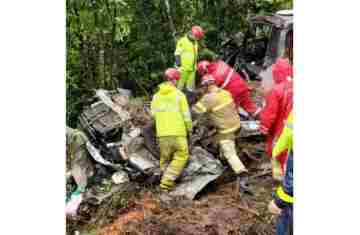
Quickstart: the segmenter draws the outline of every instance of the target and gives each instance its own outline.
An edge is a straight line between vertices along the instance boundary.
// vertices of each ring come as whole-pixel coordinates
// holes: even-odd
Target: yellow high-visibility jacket
[[[183,93],[170,83],[169,82],[165,82],[159,85],[159,90],[153,97],[151,104],[151,113],[155,118],[157,137],[172,136],[186,136],[186,131],[190,131],[192,128],[192,123],[191,116],[188,105],[186,97]]]
[[[273,156],[276,156],[285,150],[291,151],[293,147],[293,112],[290,112],[289,116],[288,117],[287,122],[283,129],[281,134],[275,145],[273,149]]]
[[[216,127],[219,133],[224,134],[231,133],[237,131],[240,127],[240,119],[234,102],[232,96],[228,91],[218,88],[216,90],[205,95],[193,106],[193,111],[197,113],[202,113],[209,112],[210,119]]]
[[[179,39],[177,43],[175,52],[175,56],[180,56],[181,58],[181,69],[185,71],[195,71],[196,69],[197,60],[198,54],[198,42],[196,41],[191,41],[186,35]]]

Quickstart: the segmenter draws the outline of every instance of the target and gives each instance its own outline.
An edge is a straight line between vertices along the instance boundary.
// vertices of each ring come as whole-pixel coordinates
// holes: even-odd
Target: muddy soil
[[[153,207],[157,210],[150,211],[143,221],[135,221],[123,226],[119,234],[131,234],[136,235],[141,234],[156,235],[198,235],[202,234],[223,235],[231,234],[258,235],[267,235],[274,234],[275,223],[275,218],[267,212],[267,202],[271,200],[271,193],[273,189],[272,179],[266,178],[260,180],[257,184],[255,189],[256,195],[252,197],[247,195],[239,196],[234,194],[234,182],[219,186],[211,192],[194,201],[190,201],[183,198],[175,198],[163,200],[157,195],[153,195],[157,204]]]
[[[202,191],[196,200],[191,201],[184,198],[162,196],[157,187],[144,189],[139,192],[126,195],[115,196],[97,208],[89,207],[86,214],[83,206],[81,209],[81,216],[76,220],[72,219],[67,221],[69,229],[67,234],[75,234],[75,230],[80,231],[80,235],[90,235],[94,234],[103,235],[120,235],[124,234],[133,235],[138,235],[142,234],[151,235],[198,235],[202,234],[225,235],[237,234],[250,235],[270,235],[275,234],[275,217],[270,214],[267,210],[267,205],[271,198],[271,193],[275,190],[276,185],[265,170],[265,175],[261,172],[251,175],[256,177],[251,179],[251,185],[255,196],[234,194],[234,189],[235,183],[231,173],[220,178]],[[233,182],[224,183],[229,180]]]
[[[209,185],[197,196],[196,200],[191,201],[187,199],[174,197],[170,198],[161,195],[158,190],[158,186],[145,187],[136,183],[126,193],[116,194],[98,206],[84,204],[80,205],[79,215],[75,218],[67,218],[67,234],[92,235],[119,235],[123,234],[134,235],[144,234],[149,235],[196,235],[200,234],[221,235],[270,235],[275,234],[275,223],[276,217],[267,212],[267,204],[272,198],[272,194],[277,184],[272,181],[269,159],[259,149],[264,149],[263,140],[256,139],[251,141],[237,141],[237,145],[241,158],[250,171],[250,181],[254,196],[234,194],[235,181],[231,171],[225,174]],[[144,112],[140,105],[132,107],[132,112]],[[149,121],[145,119],[138,121],[137,125],[142,126]],[[256,84],[253,88],[257,88],[259,84]],[[260,100],[254,99],[260,104]]]
[[[193,201],[183,198],[162,196],[157,186],[145,188],[141,185],[136,185],[120,195],[115,195],[107,201],[96,207],[89,205],[81,205],[79,216],[75,218],[67,218],[67,234],[76,235],[75,231],[80,231],[79,235],[119,235],[123,234],[134,235],[144,234],[149,235],[185,235],[216,234],[223,235],[227,234],[260,235],[270,235],[275,233],[275,218],[267,210],[267,205],[276,186],[269,173],[269,166],[267,158],[259,162],[251,164],[250,183],[255,196],[234,194],[235,183],[233,175],[229,171],[205,188]]]

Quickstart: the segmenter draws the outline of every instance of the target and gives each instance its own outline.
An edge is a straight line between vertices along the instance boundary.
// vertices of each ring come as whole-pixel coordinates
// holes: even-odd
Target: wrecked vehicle
[[[293,36],[293,14],[292,10],[281,10],[272,15],[251,17],[249,21],[249,29],[245,32],[240,32],[232,36],[222,44],[220,58],[227,63],[248,80],[260,80],[263,78],[260,74],[264,71],[280,57],[287,56],[292,62]]]
[[[79,119],[79,128],[85,132],[89,140],[85,145],[95,165],[95,177],[94,184],[102,184],[105,178],[116,186],[107,192],[98,195],[90,190],[84,194],[84,200],[94,204],[99,204],[111,194],[121,191],[121,184],[134,181],[147,184],[151,184],[151,178],[160,174],[158,145],[156,143],[155,133],[148,110],[148,104],[141,102],[135,105],[136,99],[131,99],[131,95],[128,90],[119,89],[116,91],[109,91],[101,89],[97,90],[92,104],[85,108]],[[184,196],[190,199],[194,199],[197,194],[207,185],[219,177],[224,171],[224,167],[220,160],[215,157],[218,153],[217,149],[212,146],[211,137],[212,133],[206,125],[202,125],[207,121],[199,119],[194,121],[194,134],[192,139],[189,144],[191,157],[179,180],[171,194],[178,196]],[[242,137],[257,135],[258,124],[255,120],[248,122],[243,122],[243,130],[238,134]]]
[[[96,90],[94,102],[83,110],[79,122],[79,128],[85,132],[89,140],[86,145],[86,147],[95,165],[95,178],[100,179],[95,182],[100,184],[104,178],[111,179],[114,184],[121,184],[130,181],[134,181],[144,183],[149,183],[148,180],[155,176],[160,174],[159,161],[159,156],[155,149],[157,148],[156,141],[150,146],[145,146],[142,128],[142,125],[137,125],[143,116],[149,116],[146,110],[146,106],[142,105],[142,110],[131,110],[137,106],[132,103],[131,94],[126,94],[121,88],[117,91],[100,90]],[[199,146],[194,146],[191,152],[192,157],[189,162],[172,193],[174,195],[183,196],[192,199],[210,182],[220,176],[223,172],[224,168],[220,161],[207,151]],[[91,193],[86,193],[86,197],[95,204],[99,204],[106,196],[102,195],[98,196]],[[147,117],[144,124],[150,121],[150,117]],[[111,190],[112,194],[117,191]]]

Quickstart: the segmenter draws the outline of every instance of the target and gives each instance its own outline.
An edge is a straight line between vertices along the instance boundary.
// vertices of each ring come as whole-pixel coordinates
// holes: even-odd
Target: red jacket
[[[266,99],[266,104],[260,114],[260,131],[266,135],[266,149],[267,153],[271,158],[272,154],[272,149],[275,142],[279,136],[283,128],[288,116],[292,109],[293,105],[293,82],[291,77],[293,76],[292,66],[288,64],[287,60],[281,59],[273,66],[273,76],[275,84],[271,91],[267,94]],[[286,161],[287,155],[286,151],[275,157],[279,160],[283,168]]]
[[[212,75],[215,79],[216,84],[231,93],[235,103],[237,107],[240,106],[245,109],[249,113],[254,113],[257,108],[255,104],[251,98],[250,90],[245,80],[234,70],[227,64],[224,61],[220,60],[209,64],[207,68],[207,73]]]

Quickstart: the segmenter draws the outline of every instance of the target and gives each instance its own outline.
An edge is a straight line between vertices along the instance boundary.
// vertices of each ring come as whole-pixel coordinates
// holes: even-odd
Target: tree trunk
[[[164,4],[165,4],[168,17],[171,30],[172,30],[172,34],[175,44],[176,42],[176,31],[173,21],[171,13],[171,10],[169,0],[164,0]]]

